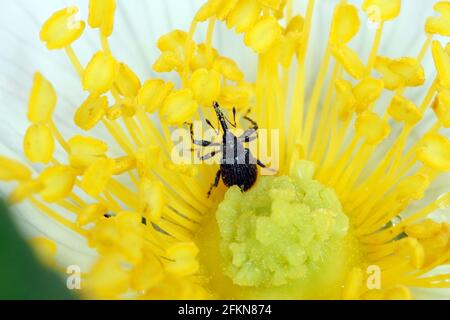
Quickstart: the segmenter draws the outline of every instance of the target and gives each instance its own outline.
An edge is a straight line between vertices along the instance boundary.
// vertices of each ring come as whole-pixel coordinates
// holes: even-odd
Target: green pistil
[[[225,272],[236,285],[256,287],[268,287],[281,286],[295,280],[308,278],[326,265],[333,251],[338,249],[348,230],[348,220],[334,191],[313,180],[314,164],[300,160],[291,176],[272,177],[268,176],[260,177],[256,185],[246,193],[242,193],[237,187],[229,188],[223,201],[219,206],[216,214],[221,236],[221,250],[225,263]]]

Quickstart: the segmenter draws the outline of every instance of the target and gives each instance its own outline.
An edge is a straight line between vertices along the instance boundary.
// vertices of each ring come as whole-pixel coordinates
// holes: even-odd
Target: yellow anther
[[[89,273],[89,278],[87,290],[95,296],[108,299],[118,298],[120,294],[125,293],[128,289],[130,285],[130,274],[122,267],[118,254],[110,253],[109,254],[102,256],[95,264]]]
[[[408,237],[398,241],[397,243],[396,253],[401,256],[403,256],[409,259],[412,266],[416,269],[420,269],[423,265],[425,256],[425,252],[423,247],[419,241],[414,238]]]
[[[135,168],[136,168],[136,158],[133,156],[122,156],[124,157],[114,158],[115,164],[113,172],[114,175],[119,175],[123,173],[127,172]]]
[[[409,125],[414,125],[422,119],[422,114],[418,107],[412,102],[404,97],[399,95],[395,95],[392,100],[388,108],[388,112],[395,120],[399,121],[404,122]]]
[[[450,36],[450,3],[447,1],[442,1],[434,4],[434,10],[440,14],[438,17],[429,17],[426,22],[425,27],[425,31],[430,34],[438,34],[444,36]]]
[[[208,0],[199,10],[196,14],[194,19],[199,22],[203,22],[209,18],[215,16],[218,11],[223,4],[224,0]]]
[[[116,0],[90,0],[89,5],[89,16],[88,21],[89,25],[93,28],[99,28],[103,36],[109,37],[113,30],[114,20],[114,16],[116,8]]]
[[[387,21],[395,18],[399,15],[401,7],[401,0],[364,0],[362,7],[364,11],[368,14],[369,19],[375,22]]]
[[[433,169],[444,172],[450,170],[450,141],[446,137],[436,133],[431,133],[424,136],[421,142],[417,152],[417,156],[420,161],[427,166]]]
[[[139,292],[145,291],[150,289],[154,287],[158,284],[163,280],[164,274],[163,268],[161,262],[154,255],[148,254],[139,264],[135,266],[131,272],[131,285],[133,289]]]
[[[392,90],[396,90],[396,89],[405,85],[405,82],[402,76],[394,72],[391,67],[392,61],[391,59],[384,57],[377,57],[374,68],[382,75],[384,84],[386,89]]]
[[[141,82],[134,72],[124,63],[120,63],[118,69],[117,76],[114,85],[117,90],[121,95],[126,97],[133,98],[137,95],[141,86]]]
[[[101,159],[101,158],[94,161],[87,169],[84,173],[81,183],[83,190],[90,195],[94,196],[98,196],[102,192],[103,192],[111,178],[113,174],[115,165],[115,161],[112,159]]]
[[[37,193],[42,190],[43,186],[42,183],[37,180],[31,180],[27,181],[21,181],[18,185],[11,193],[8,197],[8,199],[9,203],[14,204],[18,203],[26,199],[32,195]]]
[[[117,219],[117,215],[108,218],[98,220],[93,227],[94,228],[89,229],[88,240],[88,244],[90,247],[94,247],[101,253],[105,254],[113,252],[115,248],[120,241],[120,231],[118,227]]]
[[[142,218],[141,214],[136,212],[130,211],[122,211],[117,214],[117,219],[116,217],[117,225],[121,231],[129,232],[134,230],[132,229],[136,227],[136,232],[139,232],[143,230],[143,229],[139,227],[143,227],[142,222]]]
[[[189,85],[193,93],[195,99],[205,106],[210,106],[214,100],[216,101],[221,92],[221,76],[216,70],[199,69],[193,73],[189,81]]]
[[[91,129],[96,126],[99,121],[103,118],[108,107],[108,99],[104,96],[99,96],[95,94],[91,94],[83,103],[78,109],[75,114],[74,119],[75,124],[82,129],[87,131]]]
[[[40,192],[40,196],[47,202],[54,202],[62,199],[66,197],[71,193],[76,177],[76,172],[70,166],[56,165],[58,166],[49,167],[44,170],[41,174],[38,179],[43,186]]]
[[[168,259],[173,260],[167,266],[166,270],[177,275],[184,276],[193,274],[197,272],[199,267],[199,264],[196,258],[198,253],[198,249],[196,245],[191,242],[186,243],[177,243],[168,248],[166,252]]]
[[[279,39],[281,35],[282,30],[277,20],[272,16],[267,16],[260,19],[245,35],[244,41],[246,45],[252,48],[256,53],[261,54],[267,52],[270,48],[274,46]]]
[[[84,89],[92,93],[102,94],[110,90],[116,78],[117,73],[118,69],[118,65],[116,61],[111,54],[100,51],[96,53],[88,64],[84,72],[82,82]]]
[[[428,238],[432,237],[438,233],[442,228],[441,224],[430,219],[426,219],[426,220],[416,224],[408,226],[405,227],[405,233],[410,237],[421,239]]]
[[[113,107],[108,108],[105,115],[108,120],[113,121],[119,119],[121,116],[122,118],[122,110],[123,112],[122,105],[115,104],[117,105],[111,106]]]
[[[120,110],[120,115],[126,117],[132,117],[136,114],[137,110],[137,106],[135,100],[130,98],[123,100],[121,104],[119,105],[121,112]]]
[[[186,42],[188,38],[188,34],[184,31],[180,30],[174,30],[160,37],[157,43],[158,48],[163,52],[171,52],[181,54],[184,50]]]
[[[198,104],[196,100],[194,100],[193,93],[190,89],[181,89],[183,90],[173,91],[165,100],[160,111],[161,115],[169,125],[178,125],[188,121],[197,110]]]
[[[388,136],[390,132],[390,128],[389,124],[375,113],[367,111],[358,116],[355,125],[356,133],[357,135],[365,138],[365,142],[370,145],[377,145]]]
[[[217,19],[221,20],[225,20],[231,11],[236,5],[240,0],[230,0],[226,1],[223,1],[221,6],[218,9],[216,13],[216,15]]]
[[[102,218],[103,218],[106,213],[107,215],[108,210],[104,205],[95,203],[97,204],[91,204],[86,206],[82,208],[80,212],[77,216],[77,225],[81,227],[91,223],[96,222]]]
[[[57,100],[57,96],[52,84],[48,80],[43,77],[41,73],[37,72],[34,76],[33,85],[30,95],[29,99],[28,110],[28,118],[31,122],[35,123],[46,122],[50,120],[56,105]]]
[[[362,78],[364,74],[364,66],[362,62],[355,51],[351,49],[345,45],[333,45],[331,48],[332,53],[336,60],[342,65],[349,75],[358,80]]]
[[[404,80],[404,85],[411,87],[415,87],[420,86],[425,83],[425,75],[424,68],[416,58],[408,57],[404,57],[396,59],[391,61],[390,66],[391,70],[402,77]]]
[[[345,44],[349,42],[357,33],[360,27],[360,21],[358,15],[358,11],[356,7],[352,5],[346,4],[340,4],[336,6],[331,27],[330,38],[330,42],[334,44]]]
[[[425,81],[425,77],[424,70],[417,59],[409,57],[404,57],[393,60],[389,58],[380,56],[376,58],[375,69],[383,76],[383,80],[387,89],[394,90],[400,87],[407,86],[413,87],[422,85]]]
[[[220,57],[215,60],[213,67],[213,69],[217,71],[221,74],[227,79],[235,82],[239,82],[243,80],[244,76],[244,75],[237,65],[233,60],[224,57]]]
[[[40,39],[45,42],[48,49],[61,49],[66,47],[79,38],[85,29],[85,22],[76,20],[76,15],[78,12],[78,8],[74,7],[69,7],[55,12],[44,24],[40,32]]]
[[[407,287],[403,286],[397,286],[395,287],[390,289],[386,291],[384,295],[384,299],[389,300],[411,300],[412,296],[410,291]]]
[[[146,111],[152,113],[160,109],[166,99],[172,91],[175,85],[171,82],[165,82],[161,80],[152,79],[145,82],[139,92],[138,97],[138,104],[144,106]]]
[[[47,238],[43,237],[37,237],[29,240],[30,244],[37,254],[37,255],[42,262],[48,266],[54,266],[56,263],[55,258],[57,251],[57,246],[55,242]]]
[[[85,169],[91,165],[96,159],[106,157],[106,153],[108,149],[108,147],[106,143],[100,140],[88,137],[78,135],[71,138],[68,143],[70,150],[69,157],[69,161],[72,167],[79,169]]]
[[[150,222],[158,223],[158,222],[162,215],[163,209],[166,203],[166,199],[164,193],[164,187],[161,182],[157,181],[153,181],[147,178],[143,178],[139,186],[139,210]]]
[[[197,46],[196,46],[191,58],[190,65],[191,70],[195,71],[196,70],[202,68],[211,69],[215,60],[218,56],[218,53],[216,49],[212,48],[211,47],[209,53],[205,45],[206,44],[201,44]]]
[[[243,0],[238,2],[231,11],[228,15],[226,22],[229,29],[234,27],[237,33],[247,32],[257,21],[259,17],[261,11],[261,7],[260,3],[256,0]]]
[[[35,163],[48,163],[52,159],[55,146],[53,137],[50,129],[46,125],[40,124],[32,124],[28,129],[25,135],[23,145],[24,153],[28,160]]]
[[[444,87],[450,88],[450,57],[444,49],[440,43],[440,42],[435,40],[432,44],[432,52],[435,65],[436,69],[438,73],[440,85]]]
[[[241,85],[237,86],[224,86],[222,89],[221,95],[219,99],[220,104],[224,107],[230,109],[234,107],[239,111],[249,107],[251,104],[251,98],[253,94],[253,88],[249,86]]]
[[[448,223],[440,223],[441,229],[437,233],[430,237],[424,238],[420,240],[421,243],[425,250],[425,266],[432,262],[449,253],[449,249],[448,245],[450,240],[449,227]]]
[[[293,33],[296,34],[300,34],[303,32],[304,24],[304,19],[302,16],[298,15],[297,15],[293,17],[292,17],[290,21],[288,23],[284,32],[285,36],[286,35]]]
[[[359,268],[353,268],[348,274],[346,279],[344,285],[342,296],[343,300],[352,300],[357,299],[360,297],[362,285],[363,285],[363,273],[361,269]]]
[[[450,128],[450,89],[446,88],[442,88],[439,92],[435,99],[432,107],[441,124],[446,128]]]
[[[397,196],[396,196],[399,201],[404,202],[408,202],[412,200],[419,200],[424,197],[424,193],[430,184],[430,180],[428,176],[424,174],[418,173],[417,174],[410,176],[406,178],[400,182],[396,189]]]
[[[380,96],[384,87],[384,82],[381,80],[369,77],[367,77],[361,81],[354,87],[353,92],[356,101],[355,108],[357,113],[361,113],[369,109],[372,103],[374,103]]]
[[[339,111],[339,117],[344,123],[350,120],[352,116],[355,111],[355,105],[356,101],[353,94],[353,89],[352,85],[349,81],[343,80],[338,80],[335,82],[336,92],[336,107]]]
[[[183,68],[183,62],[181,58],[180,54],[170,51],[164,51],[160,56],[155,62],[152,67],[154,71],[158,72],[162,72],[181,71]]]
[[[31,176],[31,172],[28,167],[19,162],[5,157],[0,155],[0,181],[15,181],[13,180],[21,181],[28,180]]]
[[[139,148],[136,153],[136,166],[140,177],[148,177],[151,171],[155,168],[158,163],[160,154],[160,148],[157,146],[144,146],[146,147]]]

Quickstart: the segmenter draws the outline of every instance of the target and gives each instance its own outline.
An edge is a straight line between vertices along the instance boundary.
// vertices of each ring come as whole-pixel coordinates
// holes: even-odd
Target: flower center
[[[349,246],[355,247],[351,240],[349,222],[334,191],[313,179],[314,163],[299,161],[290,176],[261,176],[253,188],[244,194],[237,187],[232,187],[226,192],[224,200],[219,204],[216,214],[217,233],[215,243],[211,244],[211,227],[207,227],[200,237],[208,237],[207,241],[202,240],[201,243],[209,243],[204,259],[206,269],[213,267],[211,283],[225,288],[239,286],[242,295],[238,298],[267,298],[276,292],[283,290],[288,298],[296,298],[300,295],[308,297],[321,293],[316,289],[325,286],[338,288],[349,265],[353,265],[352,261],[356,257],[348,257]],[[217,258],[221,259],[219,264],[211,262]],[[212,253],[214,245],[218,252]],[[222,272],[221,279],[216,275]],[[212,270],[206,270],[209,275]]]

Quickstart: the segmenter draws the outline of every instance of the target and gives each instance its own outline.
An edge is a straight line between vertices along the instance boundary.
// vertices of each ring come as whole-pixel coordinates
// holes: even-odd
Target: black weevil
[[[216,147],[219,148],[205,155],[198,157],[202,160],[211,159],[217,155],[222,154],[220,162],[220,168],[217,173],[215,179],[210,188],[207,194],[209,198],[213,188],[218,186],[221,176],[224,184],[229,187],[236,185],[244,192],[251,188],[256,181],[258,176],[257,165],[264,168],[266,167],[261,161],[253,157],[249,149],[243,145],[245,143],[250,142],[258,138],[258,124],[247,116],[243,117],[253,125],[237,138],[228,128],[228,124],[235,128],[236,126],[236,109],[233,107],[233,113],[234,121],[233,123],[223,114],[218,103],[214,101],[213,106],[223,132],[222,140],[221,144],[203,140],[195,140],[193,130],[193,124],[190,124],[190,132],[193,145],[204,147]],[[206,120],[207,124],[214,129],[210,121]]]

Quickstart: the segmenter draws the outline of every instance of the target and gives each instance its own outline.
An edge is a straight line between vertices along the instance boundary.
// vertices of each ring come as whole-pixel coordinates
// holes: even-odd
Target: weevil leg
[[[242,118],[244,119],[251,123],[253,126],[253,128],[258,129],[258,125],[256,121],[255,121],[249,117],[247,116],[249,115],[246,115]]]
[[[211,184],[210,188],[207,194],[207,198],[209,198],[213,189],[213,188],[217,188],[219,184],[221,175],[221,170],[219,169],[217,173],[213,184]]]
[[[265,168],[267,168],[267,166],[258,159],[257,158],[257,163],[260,167]]]
[[[198,140],[194,138],[193,124],[191,123],[187,123],[185,124],[189,125],[191,140],[194,145],[196,145],[204,147],[210,146],[214,145],[213,142],[204,140]]]
[[[254,140],[258,138],[258,130],[259,128],[257,123],[253,120],[247,116],[242,117],[253,125],[249,128],[239,137],[241,141],[245,142],[249,142]],[[256,135],[254,137],[250,137],[254,134]]]
[[[269,171],[274,172],[272,173],[277,173],[277,170],[276,170],[272,168],[267,167],[267,165],[266,165],[259,160],[257,158],[257,164],[261,167],[267,169]]]
[[[215,156],[221,152],[220,150],[216,150],[214,151],[213,151],[207,154],[202,156],[201,154],[200,156],[200,151],[198,151],[198,158],[203,161],[206,160],[213,158]]]

